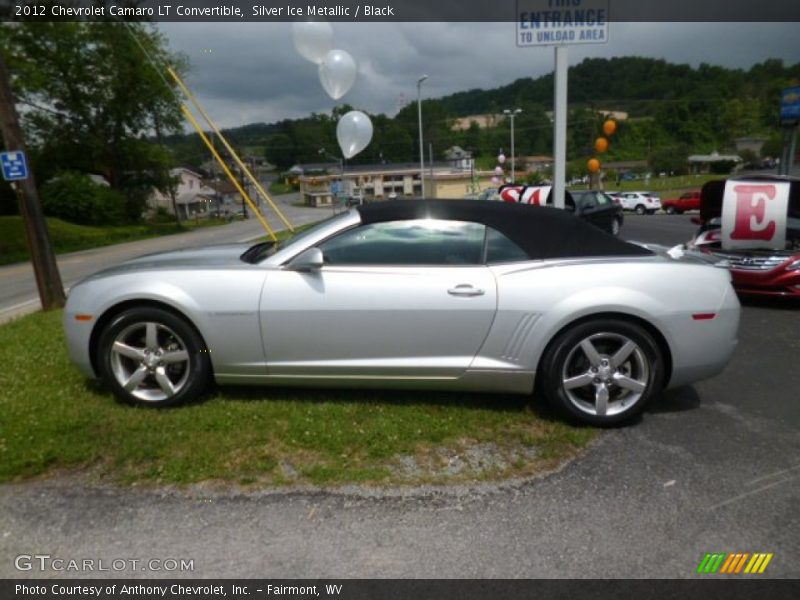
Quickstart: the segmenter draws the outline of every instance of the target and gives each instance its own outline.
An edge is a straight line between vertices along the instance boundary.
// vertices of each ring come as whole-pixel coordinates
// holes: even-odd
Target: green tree
[[[170,184],[169,169],[173,164],[172,156],[157,141],[170,132],[179,132],[182,119],[174,84],[169,81],[163,65],[171,65],[180,73],[187,68],[183,58],[168,51],[165,38],[152,26],[140,23],[62,23],[27,22],[0,27],[0,48],[11,66],[13,82],[19,100],[25,107],[23,124],[44,169],[39,171],[40,180],[46,181],[62,170],[101,174],[126,197],[125,213],[130,220],[139,219],[146,199],[153,187],[167,191]]]
[[[120,192],[94,182],[84,174],[72,172],[64,172],[42,187],[42,204],[47,215],[57,217],[77,224],[92,225],[121,224],[125,219],[125,198]]]

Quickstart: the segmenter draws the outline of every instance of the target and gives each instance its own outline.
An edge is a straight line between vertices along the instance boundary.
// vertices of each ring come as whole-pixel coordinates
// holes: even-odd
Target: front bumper
[[[800,297],[800,270],[790,270],[780,267],[766,272],[759,272],[731,269],[732,281],[737,293],[749,295],[757,295],[791,297]]]

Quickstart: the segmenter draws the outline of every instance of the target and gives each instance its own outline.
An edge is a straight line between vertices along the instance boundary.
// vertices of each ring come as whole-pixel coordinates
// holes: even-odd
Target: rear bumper
[[[729,286],[713,319],[705,320],[693,320],[689,314],[684,317],[676,328],[673,351],[673,368],[667,387],[671,388],[703,380],[717,375],[722,372],[730,361],[737,346],[740,315],[740,305],[733,288]]]

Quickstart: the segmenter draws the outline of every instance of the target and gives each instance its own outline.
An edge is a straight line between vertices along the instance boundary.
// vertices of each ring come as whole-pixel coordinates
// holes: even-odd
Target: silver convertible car
[[[679,261],[618,239],[559,209],[482,201],[433,201],[399,200],[360,206],[327,220],[281,244],[227,245],[144,256],[91,276],[71,289],[64,317],[70,356],[87,376],[102,378],[119,398],[135,404],[165,406],[196,399],[217,384],[418,388],[532,394],[535,389],[568,418],[599,425],[620,423],[637,413],[666,386],[678,386],[719,374],[735,349],[740,308],[727,271],[711,266]]]

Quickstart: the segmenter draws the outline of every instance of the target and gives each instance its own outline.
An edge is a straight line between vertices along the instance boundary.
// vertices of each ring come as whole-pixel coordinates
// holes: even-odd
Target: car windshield
[[[292,244],[300,241],[314,234],[319,230],[330,224],[335,219],[342,218],[349,213],[340,213],[329,217],[312,225],[302,229],[276,242],[271,240],[257,243],[246,250],[239,258],[243,261],[251,264],[255,264],[260,262]]]

